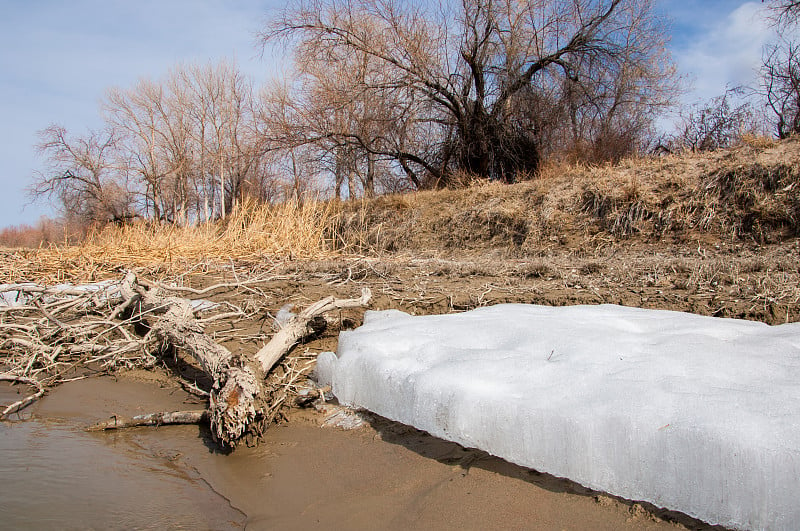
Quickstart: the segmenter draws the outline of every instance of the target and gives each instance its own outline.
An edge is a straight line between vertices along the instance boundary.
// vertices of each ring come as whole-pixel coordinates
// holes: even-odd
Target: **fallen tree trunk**
[[[139,283],[133,273],[128,273],[120,286],[123,299],[119,307],[139,315],[148,326],[153,340],[181,349],[198,362],[203,371],[214,380],[209,399],[208,418],[214,438],[225,445],[234,446],[241,437],[258,422],[267,420],[265,413],[272,409],[266,401],[265,377],[280,360],[300,341],[324,328],[323,314],[332,310],[367,306],[371,297],[370,289],[364,288],[361,298],[341,300],[329,297],[314,304],[291,318],[252,359],[234,354],[205,334],[195,315],[190,300],[164,295],[159,288],[148,288]]]
[[[367,307],[371,298],[371,291],[367,288],[363,288],[361,297],[357,299],[336,299],[332,297],[328,297],[315,303],[291,318],[282,326],[268,343],[258,351],[255,357],[264,372],[268,373],[283,356],[287,354],[292,347],[304,338],[318,332],[320,328],[325,326],[317,320],[325,313],[333,310],[350,308]]]
[[[209,400],[209,417],[212,433],[216,440],[232,447],[244,435],[250,424],[255,421],[263,405],[258,403],[258,399],[264,395],[262,391],[264,378],[257,365],[242,357],[234,354],[205,334],[203,328],[197,321],[190,300],[163,295],[159,289],[149,289],[138,283],[135,274],[128,272],[119,289],[123,295],[122,306],[135,309],[149,327],[154,339],[182,350],[198,362],[204,372],[212,378],[213,384]]]

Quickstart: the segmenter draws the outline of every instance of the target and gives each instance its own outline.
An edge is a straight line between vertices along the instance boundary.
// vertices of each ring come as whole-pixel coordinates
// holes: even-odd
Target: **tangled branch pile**
[[[122,319],[121,296],[118,283],[106,282],[91,286],[59,287],[44,287],[29,283],[4,286],[0,306],[0,352],[2,356],[3,380],[25,384],[36,388],[36,393],[4,408],[0,416],[5,417],[27,405],[44,394],[45,389],[76,377],[80,378],[88,371],[98,372],[109,371],[121,367],[135,367],[152,365],[156,359],[152,352],[155,346],[148,335],[141,337],[130,331],[134,323],[134,315]]]
[[[43,287],[33,284],[0,285],[0,379],[35,387],[35,393],[3,408],[0,418],[6,417],[41,397],[48,387],[91,373],[111,371],[119,367],[150,367],[165,353],[177,349],[189,356],[213,382],[208,392],[209,406],[207,411],[161,414],[154,417],[162,424],[168,417],[182,423],[210,420],[213,437],[223,445],[233,446],[247,434],[258,434],[273,420],[278,407],[286,398],[286,393],[275,391],[297,379],[298,371],[285,369],[278,380],[266,377],[296,343],[326,327],[324,314],[334,309],[365,306],[372,295],[365,288],[360,299],[338,300],[329,296],[288,319],[269,342],[253,357],[233,353],[204,333],[204,324],[214,320],[247,316],[239,309],[198,320],[198,314],[215,306],[174,296],[161,286],[140,279],[131,271],[120,280],[80,286]]]

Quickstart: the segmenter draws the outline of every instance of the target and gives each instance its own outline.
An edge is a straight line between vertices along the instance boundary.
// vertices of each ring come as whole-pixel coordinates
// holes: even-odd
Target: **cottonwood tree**
[[[302,107],[296,104],[290,94],[285,82],[276,82],[264,89],[260,95],[260,122],[268,140],[269,150],[270,171],[282,176],[279,197],[283,199],[300,199],[313,188],[314,177],[320,172],[321,157],[319,153],[320,144],[319,140],[313,141],[309,138],[316,123],[316,119]]]
[[[144,185],[143,202],[142,206],[146,217],[152,217],[157,220],[169,220],[168,176],[180,168],[173,167],[169,157],[171,132],[168,122],[170,116],[162,85],[151,80],[142,79],[131,89],[112,88],[108,93],[105,104],[106,116],[108,121],[114,128],[119,139],[120,152],[131,173],[137,175],[140,182]]]
[[[314,43],[303,43],[296,49],[296,76],[287,82],[275,84],[264,92],[264,123],[274,151],[291,163],[290,175],[297,175],[299,162],[302,167],[300,174],[328,176],[335,194],[343,197],[372,196],[396,179],[401,169],[388,167],[391,156],[386,152],[395,152],[407,136],[402,128],[407,127],[412,106],[388,80],[377,81],[386,75],[379,61],[365,53],[328,54],[324,61],[316,59],[319,52]],[[380,91],[374,88],[379,82],[383,85]]]
[[[232,63],[224,61],[215,64],[174,67],[162,80],[143,79],[130,88],[111,88],[102,105],[107,128],[81,137],[70,138],[63,127],[53,126],[41,132],[40,150],[48,164],[47,170],[39,175],[31,189],[33,195],[59,198],[68,213],[93,221],[122,220],[138,215],[161,221],[184,224],[224,217],[243,197],[251,195],[262,199],[275,194],[271,187],[272,176],[264,172],[267,146],[251,84]]]
[[[533,172],[549,146],[543,143],[570,120],[576,136],[598,140],[619,129],[620,123],[636,124],[642,116],[665,104],[674,74],[663,46],[663,29],[648,0],[533,0],[529,2],[480,0],[409,2],[390,0],[309,0],[291,4],[261,35],[263,45],[278,39],[297,47],[301,61],[322,66],[366,58],[375,65],[376,75],[365,76],[354,85],[363,102],[390,101],[384,123],[394,125],[385,136],[330,130],[325,138],[356,144],[365,152],[392,160],[416,186],[447,183],[457,171],[510,182],[520,173]],[[535,113],[537,109],[547,109],[547,102],[561,106],[560,113]]]
[[[252,83],[241,74],[234,63],[223,61],[215,64],[195,65],[177,68],[167,76],[175,94],[183,93],[187,96],[180,98],[183,111],[189,118],[189,131],[195,168],[195,193],[199,201],[198,208],[202,213],[204,219],[211,219],[216,208],[217,217],[224,218],[243,194],[252,193],[260,195],[257,168],[266,151],[262,141],[263,133],[258,129],[256,102],[253,96]]]
[[[134,215],[133,198],[128,186],[127,175],[115,166],[116,138],[111,130],[91,131],[83,137],[71,137],[63,126],[52,125],[38,133],[40,140],[36,147],[46,162],[46,169],[36,174],[28,191],[36,198],[58,199],[67,218],[85,223],[100,222],[121,222],[132,219]]]
[[[243,76],[233,64],[223,62],[216,65],[193,69],[192,77],[199,93],[204,95],[198,99],[206,107],[207,127],[211,134],[206,136],[206,144],[203,148],[213,161],[211,172],[216,174],[218,182],[218,195],[219,217],[225,218],[249,187],[253,188],[256,182],[255,175],[260,160],[266,150],[256,119],[258,112],[252,90],[252,84]]]

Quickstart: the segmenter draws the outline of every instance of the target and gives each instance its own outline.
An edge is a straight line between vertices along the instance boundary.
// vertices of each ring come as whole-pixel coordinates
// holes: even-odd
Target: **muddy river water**
[[[208,452],[197,427],[180,427],[168,430],[133,430],[115,433],[86,433],[83,428],[92,422],[106,417],[112,410],[118,412],[145,409],[149,406],[181,406],[182,396],[148,385],[130,382],[116,384],[108,379],[93,379],[65,385],[25,412],[25,421],[0,423],[0,513],[3,519],[2,527],[15,529],[152,528],[217,529],[243,527],[247,516],[234,507],[205,480],[187,457]],[[122,403],[127,399],[137,400],[128,404]]]
[[[14,421],[0,423],[0,529],[443,529],[675,529],[681,526],[652,517],[638,506],[595,494],[567,481],[540,474],[391,423],[350,431],[318,428],[318,419],[298,416],[286,426],[273,426],[258,448],[239,448],[228,456],[217,451],[199,426],[174,426],[99,433],[85,432],[83,427],[116,414],[131,415],[147,412],[202,407],[181,390],[138,379],[95,378],[62,385]],[[15,388],[0,386],[0,404],[18,399]]]

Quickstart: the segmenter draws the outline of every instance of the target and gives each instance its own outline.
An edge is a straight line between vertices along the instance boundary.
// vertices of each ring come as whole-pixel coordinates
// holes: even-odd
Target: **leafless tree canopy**
[[[785,138],[792,134],[800,133],[800,50],[796,41],[798,21],[800,16],[800,0],[771,0],[768,6],[772,22],[778,33],[778,39],[773,43],[766,46],[763,53],[760,84],[754,91],[763,98],[768,109],[772,111],[776,136]]]
[[[74,138],[57,125],[43,131],[40,149],[49,164],[31,188],[33,195],[59,199],[66,212],[86,221],[122,221],[135,216],[181,224],[223,218],[246,196],[268,201],[319,192],[348,197],[456,184],[466,177],[510,181],[533,174],[544,157],[572,157],[590,161],[613,160],[635,151],[650,133],[657,111],[668,105],[677,88],[674,68],[666,51],[664,23],[654,13],[651,0],[437,0],[416,2],[395,0],[299,0],[288,5],[259,38],[264,47],[276,41],[291,49],[296,65],[294,75],[258,90],[230,62],[175,67],[163,80],[142,79],[132,87],[110,89],[102,105],[106,128]]]
[[[347,118],[334,124],[315,123],[319,130],[305,138],[309,141],[319,140],[386,161],[402,169],[414,185],[446,184],[455,170],[506,181],[536,169],[542,156],[570,144],[625,144],[619,151],[630,150],[658,107],[665,105],[674,88],[674,71],[665,52],[663,28],[649,0],[535,0],[531,2],[474,0],[417,3],[388,0],[305,0],[290,5],[261,36],[265,44],[278,39],[295,47],[298,70],[309,83],[304,90],[327,92],[328,118],[334,109]],[[370,111],[365,130],[363,116],[351,115],[350,104]]]
[[[765,51],[761,71],[762,75],[760,92],[766,101],[767,106],[774,113],[776,134],[780,138],[785,138],[792,134],[800,133],[800,44],[783,37],[778,43],[768,46]]]
[[[743,90],[733,89],[703,104],[699,104],[689,109],[682,114],[678,130],[672,141],[672,147],[677,150],[704,151],[709,151],[737,145],[746,134],[757,135],[761,133],[765,127],[751,103],[740,98]]]
[[[134,212],[125,172],[119,171],[115,164],[117,140],[113,131],[94,131],[81,138],[71,138],[63,127],[53,125],[39,133],[40,141],[37,145],[37,150],[45,158],[47,165],[44,171],[36,175],[30,189],[31,193],[56,199],[62,204],[67,217],[95,222],[120,222],[133,218]]]
[[[253,179],[264,151],[255,121],[257,114],[251,86],[232,64],[223,62],[217,65],[195,66],[174,69],[162,83],[144,79],[131,89],[111,89],[104,105],[107,118],[120,138],[120,149],[129,172],[137,176],[142,187],[140,206],[149,217],[185,223],[190,219],[208,219],[225,216]]]
[[[265,135],[259,128],[260,111],[250,82],[243,77],[232,63],[222,62],[215,65],[197,65],[175,68],[162,80],[143,79],[131,88],[111,88],[102,104],[106,126],[102,131],[92,131],[81,137],[71,137],[62,126],[54,125],[40,132],[39,150],[46,160],[46,170],[37,175],[30,189],[33,196],[58,199],[67,215],[89,222],[125,221],[135,216],[182,224],[224,217],[243,196],[254,195],[261,199],[270,199],[272,175],[265,172]]]
[[[800,0],[770,0],[769,8],[772,13],[773,19],[777,26],[788,27],[797,24],[800,13]]]

